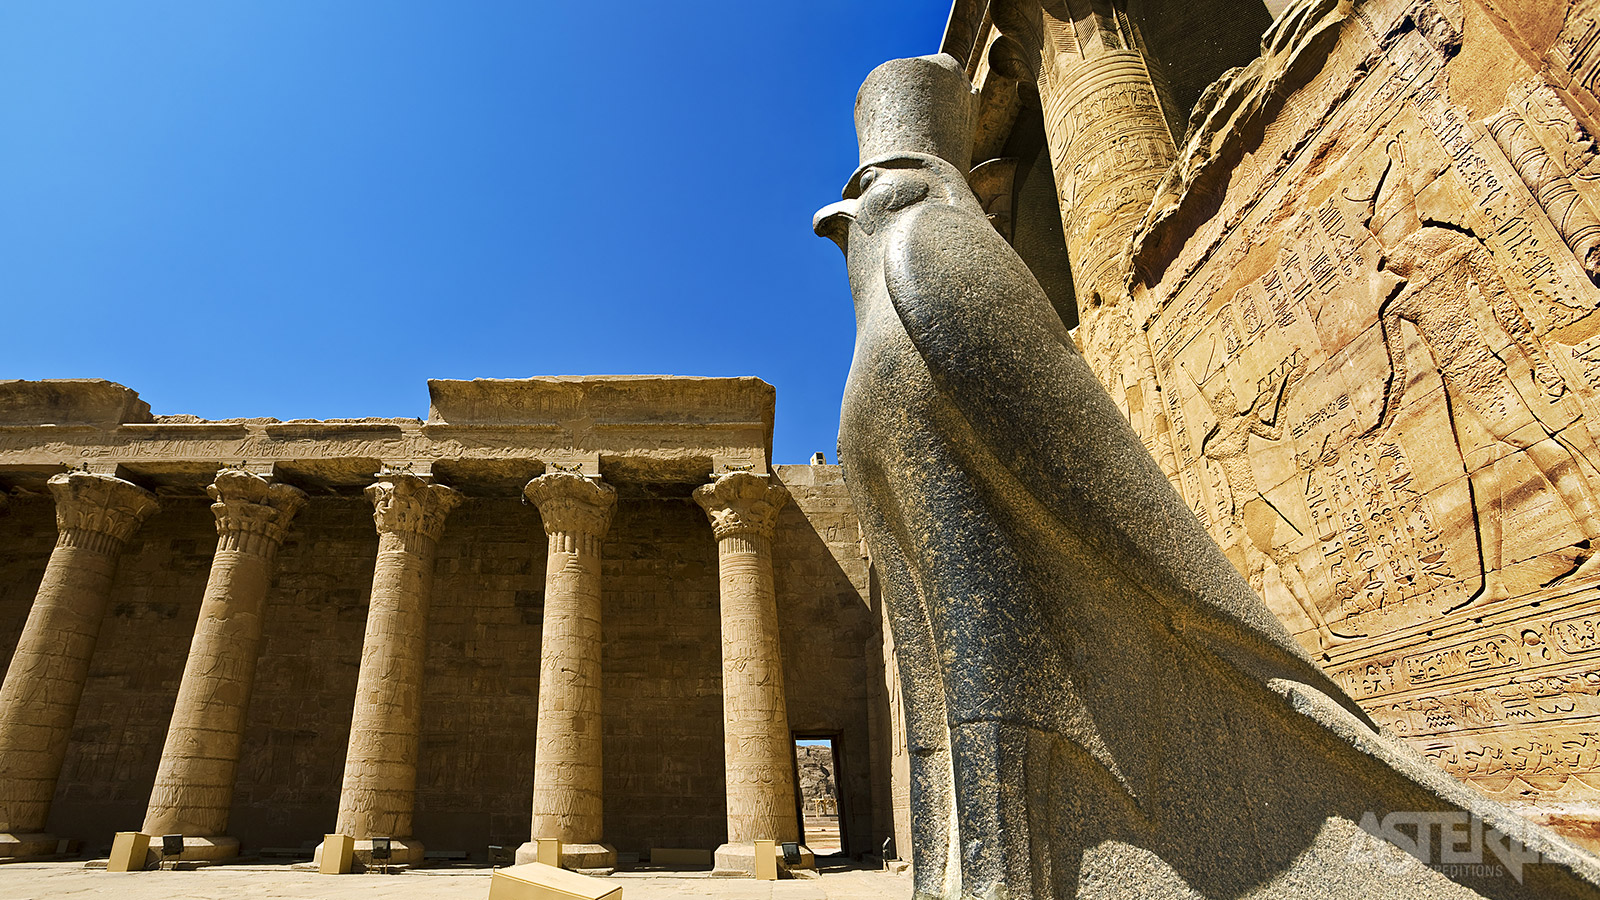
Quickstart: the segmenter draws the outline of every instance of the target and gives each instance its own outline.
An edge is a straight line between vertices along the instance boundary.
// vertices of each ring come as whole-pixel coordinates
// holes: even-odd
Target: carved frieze
[[[1294,3],[1264,39],[1262,59],[1227,76],[1207,94],[1133,244],[1129,309],[1083,308],[1077,342],[1189,505],[1268,603],[1351,696],[1448,771],[1505,800],[1600,806],[1600,732],[1586,726],[1600,700],[1600,458],[1600,166],[1586,122],[1594,100],[1583,78],[1556,78],[1479,2],[1370,2],[1348,6],[1327,2]],[[1561,22],[1568,4],[1545,3],[1547,17]],[[1591,54],[1569,41],[1548,53]]]

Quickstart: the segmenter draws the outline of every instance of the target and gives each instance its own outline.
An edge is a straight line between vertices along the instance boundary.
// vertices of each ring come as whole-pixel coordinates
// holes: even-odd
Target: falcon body
[[[1234,569],[1167,480],[1079,354],[1036,279],[988,222],[958,168],[936,156],[909,152],[868,160],[846,191],[857,196],[819,212],[815,227],[846,250],[857,321],[857,342],[841,415],[839,454],[885,593],[904,693],[913,793],[914,870],[917,897],[1234,897],[1273,883],[1316,885],[1262,896],[1332,896],[1341,883],[1355,896],[1599,897],[1594,873],[1570,847],[1470,792],[1377,728],[1314,664]],[[1402,855],[1389,873],[1348,863],[1365,813],[1467,810],[1576,868],[1542,867],[1546,880],[1468,879],[1418,894],[1434,874]]]

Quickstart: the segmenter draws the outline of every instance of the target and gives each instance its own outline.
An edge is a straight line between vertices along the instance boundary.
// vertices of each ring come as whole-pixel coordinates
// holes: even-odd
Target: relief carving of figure
[[[1390,159],[1375,196],[1373,214],[1368,226],[1385,250],[1382,269],[1398,279],[1395,291],[1380,306],[1379,313],[1391,371],[1380,417],[1368,434],[1376,434],[1391,425],[1405,395],[1410,373],[1401,322],[1410,322],[1430,353],[1445,388],[1452,425],[1472,496],[1483,576],[1482,586],[1469,602],[1479,605],[1509,596],[1502,577],[1504,471],[1498,446],[1490,449],[1488,462],[1474,465],[1475,449],[1462,427],[1470,418],[1498,442],[1525,453],[1557,492],[1588,543],[1591,554],[1575,575],[1600,573],[1600,532],[1595,495],[1579,463],[1580,450],[1542,423],[1509,374],[1506,361],[1497,356],[1484,327],[1492,321],[1527,360],[1540,387],[1552,400],[1565,392],[1565,383],[1543,352],[1528,321],[1509,292],[1486,245],[1458,227],[1421,221],[1397,141],[1389,146]]]
[[[1238,543],[1244,553],[1247,577],[1258,594],[1263,592],[1267,567],[1275,567],[1284,586],[1317,632],[1320,646],[1327,648],[1357,636],[1334,634],[1314,599],[1295,554],[1277,535],[1280,521],[1298,535],[1298,529],[1259,489],[1249,456],[1249,440],[1253,435],[1267,441],[1281,441],[1283,430],[1277,419],[1293,381],[1303,373],[1303,365],[1285,372],[1275,390],[1263,390],[1249,405],[1240,408],[1226,379],[1215,397],[1207,395],[1202,385],[1196,385],[1199,394],[1208,404],[1217,422],[1202,440],[1202,454],[1219,465],[1226,494],[1224,505],[1242,539]]]

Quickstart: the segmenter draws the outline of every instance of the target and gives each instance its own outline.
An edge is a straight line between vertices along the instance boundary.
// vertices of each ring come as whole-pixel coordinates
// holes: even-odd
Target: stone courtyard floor
[[[62,898],[115,898],[119,900],[233,900],[244,897],[278,900],[357,900],[361,897],[388,900],[486,900],[489,894],[490,868],[431,868],[403,874],[327,876],[281,864],[219,866],[195,871],[157,871],[111,874],[101,869],[86,869],[82,861],[65,862],[13,863],[0,865],[0,900],[58,900]],[[729,900],[910,900],[912,878],[870,869],[823,864],[820,878],[761,882],[750,879],[714,878],[703,872],[622,871],[610,878],[623,889],[622,900],[672,900],[707,897]]]

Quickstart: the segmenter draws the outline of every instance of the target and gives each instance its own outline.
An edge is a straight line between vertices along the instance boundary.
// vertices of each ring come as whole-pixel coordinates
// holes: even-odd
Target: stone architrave
[[[222,469],[207,490],[214,502],[218,543],[142,831],[149,835],[184,834],[183,859],[204,860],[224,859],[237,855],[239,842],[226,834],[246,715],[262,637],[263,611],[270,586],[274,559],[294,516],[307,503],[304,492],[239,469]]]
[[[725,760],[728,841],[715,851],[715,872],[755,875],[755,840],[798,841],[794,775],[795,749],[787,718],[770,542],[781,509],[788,499],[787,489],[767,476],[735,471],[695,490],[694,499],[707,513],[718,543],[722,623]],[[800,867],[814,865],[807,850]]]
[[[423,860],[423,846],[411,836],[420,733],[421,692],[426,644],[425,628],[437,546],[448,514],[462,501],[460,493],[409,474],[386,475],[365,490],[374,507],[374,519],[380,536],[335,833],[355,837],[355,857],[363,867],[371,862],[372,837],[391,838],[391,865],[415,865]]]
[[[552,472],[530,481],[523,495],[539,509],[549,541],[540,667],[531,836],[517,851],[517,863],[537,861],[537,840],[555,838],[561,842],[561,866],[581,870],[614,869],[617,851],[603,842],[601,560],[602,543],[616,506],[615,489],[573,472]]]
[[[58,537],[5,679],[0,686],[0,858],[45,855],[56,851],[57,839],[43,833],[112,585],[118,558],[126,541],[159,506],[151,493],[114,476],[75,471],[54,476],[48,483],[55,498]]]

